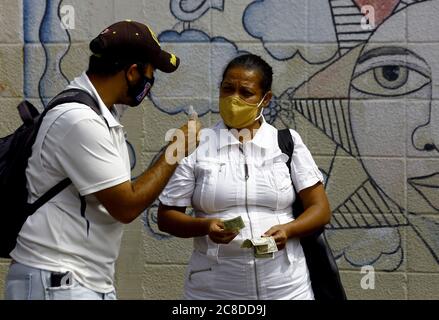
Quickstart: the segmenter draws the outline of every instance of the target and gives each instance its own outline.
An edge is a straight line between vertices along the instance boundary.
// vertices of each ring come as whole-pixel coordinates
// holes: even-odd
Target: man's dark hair
[[[90,74],[102,76],[112,76],[129,66],[136,63],[134,62],[127,62],[129,61],[121,62],[117,62],[111,59],[106,59],[99,57],[95,55],[91,55],[89,60],[89,64],[87,74]]]
[[[272,67],[265,61],[259,56],[252,54],[245,54],[236,57],[232,60],[229,63],[224,70],[222,80],[224,78],[228,70],[235,67],[242,67],[249,70],[258,70],[261,74],[262,78],[261,83],[261,87],[264,93],[265,93],[271,90],[273,75]]]

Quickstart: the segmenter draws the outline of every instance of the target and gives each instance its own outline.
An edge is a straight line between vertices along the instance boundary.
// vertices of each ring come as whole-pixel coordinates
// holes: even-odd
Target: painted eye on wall
[[[401,87],[407,83],[409,72],[407,68],[394,65],[390,65],[386,66],[380,67],[373,69],[375,80],[383,87],[389,89],[397,89]]]
[[[419,90],[430,83],[431,81],[429,77],[418,71],[408,67],[400,65],[390,65],[390,64],[372,68],[354,77],[351,84],[354,89],[362,93],[377,96],[381,96],[385,97],[392,96],[398,96],[411,94]]]

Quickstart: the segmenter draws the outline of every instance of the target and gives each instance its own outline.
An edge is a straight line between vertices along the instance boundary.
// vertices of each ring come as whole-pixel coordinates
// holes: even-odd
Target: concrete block
[[[61,91],[65,89],[69,82],[63,75],[61,64],[68,49],[68,44],[45,44],[45,51],[41,44],[30,44],[25,46],[24,90],[27,97],[34,98],[42,97],[48,99],[52,98]]]
[[[246,30],[246,18],[245,11],[246,9],[252,1],[246,0],[228,0],[224,2],[224,6],[223,10],[211,10],[211,24],[212,22],[211,33],[213,37],[217,36],[224,37],[229,40],[234,42],[241,41],[257,42],[261,41],[247,32],[250,30]],[[258,20],[261,27],[264,22],[263,20]],[[254,23],[255,27],[256,23]]]
[[[437,2],[433,2],[429,3],[427,2],[414,6],[410,6],[407,10],[408,42],[435,42],[439,41],[439,36],[436,32],[432,32],[432,30],[437,30],[438,26],[437,16],[439,13],[439,6]]]
[[[0,30],[3,30],[0,34],[0,43],[13,43],[18,44],[23,41],[22,12],[22,1],[16,0],[12,1],[5,1],[0,3]]]
[[[407,160],[407,209],[411,212],[419,214],[419,213],[434,214],[438,217],[439,211],[438,182],[438,177],[439,159],[427,159],[420,158],[414,159]]]
[[[161,45],[164,49],[174,53],[181,59],[181,64],[175,73],[168,74],[157,72],[156,77],[157,82],[154,86],[153,93],[160,97],[172,98],[177,97],[208,98],[210,95],[210,84],[209,80],[210,66],[210,44],[206,42],[204,43],[195,43],[191,44],[185,43],[168,43]]]
[[[79,76],[88,69],[89,59],[91,53],[88,46],[88,43],[72,43],[67,53],[61,62],[61,69],[63,73],[70,81]]]
[[[33,99],[40,98],[39,89],[39,82],[44,73],[45,68],[46,64],[46,59],[44,49],[41,44],[24,44],[24,59],[21,63],[23,64],[23,69],[22,73],[24,78],[23,89],[25,97],[29,99]]]
[[[405,156],[406,132],[405,130],[406,122],[405,100],[374,100],[352,101],[351,99],[349,108],[350,112],[350,121],[354,137],[360,156],[364,157],[369,156]]]
[[[1,258],[0,261],[0,300],[4,300],[5,284],[7,273],[9,269],[10,260]]]
[[[439,267],[437,257],[438,252],[437,249],[438,237],[437,228],[439,222],[439,218],[431,215],[416,215],[415,218],[409,217],[411,226],[407,228],[407,253],[406,257],[407,263],[407,270],[410,272],[439,273]]]
[[[344,151],[339,149],[338,153],[334,155],[334,162],[328,172],[329,177],[326,183],[326,191],[332,208],[335,209],[349,199],[354,194],[355,190],[363,184],[367,180],[367,176],[361,166],[360,162],[354,158],[346,157]]]
[[[127,275],[142,274],[144,262],[143,241],[144,236],[142,231],[143,227],[142,218],[140,215],[139,217],[129,224],[124,226],[124,234],[122,240],[120,252],[117,262],[116,267],[116,273],[118,277],[122,277]]]
[[[114,9],[114,15],[115,21],[127,20],[131,20],[138,21],[144,23],[149,24],[151,18],[164,18],[168,10],[170,9],[161,11],[157,8],[153,11],[146,12],[145,7],[149,1],[137,0],[124,1],[122,0],[115,0],[113,5]],[[159,3],[155,3],[156,8]]]
[[[149,225],[144,227],[143,236],[143,253],[146,263],[157,264],[163,264],[176,263],[180,264],[187,263],[192,253],[193,240],[174,237],[164,233],[159,230],[154,218],[155,217],[150,216],[157,213],[148,212],[148,217],[142,217],[148,219]],[[159,238],[164,236],[168,238]]]
[[[23,97],[23,50],[22,45],[0,45],[0,97]]]
[[[182,299],[183,295],[183,288],[186,266],[182,265],[145,265],[145,271],[142,280],[143,298],[149,300],[161,300],[165,299],[170,300],[175,300]]]
[[[386,201],[390,206],[397,205],[402,208],[405,208],[405,198],[404,194],[406,186],[404,174],[405,167],[403,159],[391,158],[362,158],[362,163],[366,171],[366,172],[376,185],[381,189],[380,192],[386,199]]]
[[[409,51],[406,61],[411,63],[407,66],[412,69],[410,75],[412,77],[407,84],[411,93],[407,97],[408,99],[439,100],[439,92],[437,88],[437,83],[439,83],[439,74],[438,70],[439,58],[436,53],[439,49],[439,43],[437,42],[429,42],[425,43],[417,42],[412,42],[408,43],[407,48]],[[432,102],[433,105],[438,102]],[[431,32],[428,34],[432,34],[435,32]]]
[[[407,276],[408,282],[408,299],[413,300],[439,300],[439,274],[413,274],[409,273]]]
[[[362,275],[361,270],[353,272],[341,272],[341,278],[349,300],[403,300],[407,299],[407,276],[403,273],[398,272],[390,273],[381,273],[379,272],[375,273],[375,289],[362,289],[361,284],[362,278],[371,274],[365,272]],[[372,283],[365,280],[364,281],[366,283]]]
[[[0,137],[3,137],[11,133],[17,129],[22,123],[17,107],[21,101],[20,99],[2,98],[0,101],[0,108],[1,112],[0,123]]]
[[[383,22],[379,24],[372,35],[370,36],[369,43],[379,43],[388,44],[389,42],[402,44],[407,42],[407,10],[403,10],[394,14],[389,18]]]
[[[115,284],[117,299],[120,300],[141,300],[143,297],[142,278],[142,274],[122,274],[116,273],[116,286]]]
[[[306,1],[307,19],[306,29],[307,39],[308,43],[322,43],[336,44],[337,40],[336,29],[334,23],[330,2],[323,0],[318,0],[316,1]],[[355,13],[359,10],[355,7],[350,8],[346,8],[349,13]],[[303,30],[295,30],[292,32],[300,32]],[[335,54],[336,50],[332,52]],[[285,29],[289,31],[289,28]],[[324,54],[323,57],[327,57]],[[340,36],[337,37],[340,39]]]
[[[324,131],[320,130],[320,128],[308,123],[306,136],[307,138],[306,145],[314,158],[314,160],[316,156],[334,156],[337,151],[337,144],[329,137],[328,137]],[[329,170],[331,168],[328,166],[325,167]]]
[[[74,8],[75,18],[75,28],[68,30],[72,43],[81,42],[86,42],[88,43],[108,26],[115,22],[115,1],[101,0],[88,1],[86,2],[79,0],[67,0],[62,3],[64,5],[70,5]]]

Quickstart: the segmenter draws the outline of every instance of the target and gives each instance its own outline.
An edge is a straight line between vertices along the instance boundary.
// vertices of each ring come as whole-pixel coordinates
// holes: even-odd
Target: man
[[[124,21],[113,24],[90,42],[91,54],[88,71],[72,81],[68,89],[76,88],[88,92],[99,104],[100,116],[88,106],[78,103],[63,103],[48,112],[40,128],[26,172],[28,189],[31,203],[60,181],[67,177],[71,179],[71,184],[27,219],[20,232],[15,249],[11,253],[12,261],[6,281],[6,299],[115,299],[114,278],[114,269],[120,246],[124,224],[131,222],[150,206],[165,186],[176,166],[166,161],[164,153],[155,164],[135,181],[130,181],[130,164],[123,129],[119,122],[121,112],[119,104],[133,106],[139,105],[148,93],[153,84],[155,68],[169,74],[178,68],[179,60],[176,56],[162,50],[156,37],[149,27],[138,22]],[[181,128],[187,138],[190,127],[197,134],[201,126],[196,119]],[[188,155],[189,146],[183,141],[175,141],[184,149]]]

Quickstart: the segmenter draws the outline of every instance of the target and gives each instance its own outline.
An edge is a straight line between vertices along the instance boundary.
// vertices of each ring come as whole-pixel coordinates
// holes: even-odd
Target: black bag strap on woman
[[[313,290],[315,299],[320,301],[327,300],[347,300],[346,295],[340,279],[339,272],[337,265],[329,245],[326,240],[324,233],[324,228],[309,236],[301,238],[301,243],[305,256],[310,275]],[[294,143],[289,129],[278,130],[278,144],[281,151],[289,157],[287,164],[291,176],[291,161],[294,150]],[[295,188],[293,182],[293,187],[296,194],[296,199],[293,205],[293,214],[296,219],[304,211],[302,202]]]

